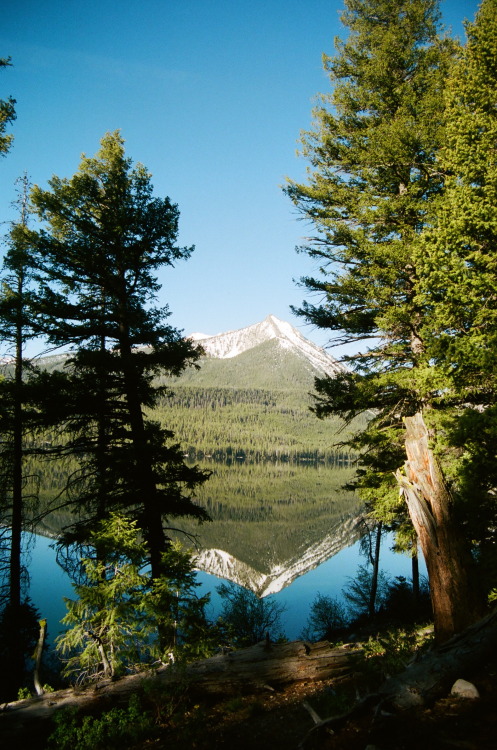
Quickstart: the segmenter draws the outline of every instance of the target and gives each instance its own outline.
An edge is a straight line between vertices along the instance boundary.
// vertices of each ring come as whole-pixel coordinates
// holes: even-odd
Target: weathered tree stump
[[[419,412],[411,417],[404,418],[405,432],[405,444],[407,459],[403,470],[396,471],[396,478],[407,505],[410,517],[417,534],[427,567],[434,615],[435,635],[440,643],[459,633],[482,616],[483,612],[470,572],[473,566],[468,542],[454,515],[453,501],[437,459],[430,445],[430,435],[422,414]]]

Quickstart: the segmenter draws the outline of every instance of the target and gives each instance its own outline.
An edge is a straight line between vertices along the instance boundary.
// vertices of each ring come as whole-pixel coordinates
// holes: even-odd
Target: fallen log
[[[328,642],[310,643],[295,641],[290,643],[276,644],[269,644],[262,642],[254,646],[194,663],[188,667],[187,674],[193,685],[198,685],[204,691],[212,693],[220,692],[224,693],[256,690],[267,685],[276,686],[301,681],[312,681],[338,677],[350,672],[352,668],[351,651],[357,654],[361,650],[350,645],[333,649]]]
[[[367,696],[345,713],[320,720],[318,716],[313,717],[314,725],[298,747],[304,748],[310,737],[322,730],[340,730],[349,722],[369,713],[377,715],[380,709],[385,709],[396,713],[419,707],[430,705],[440,698],[448,695],[452,686],[457,679],[468,677],[491,659],[495,659],[497,651],[497,608],[494,611],[445,643],[436,647],[408,665],[405,670],[384,682],[377,691]]]
[[[421,705],[428,705],[438,698],[448,693],[456,679],[465,677],[495,655],[497,647],[497,609],[448,641],[424,655],[421,659],[410,664],[402,673],[391,678],[382,685],[379,692],[383,700],[387,701],[391,707],[397,710],[409,709]]]
[[[96,710],[98,704],[115,705],[127,702],[131,694],[139,692],[145,680],[153,678],[163,685],[179,683],[188,685],[193,692],[228,694],[261,690],[268,686],[275,687],[299,681],[312,681],[340,677],[352,671],[353,663],[352,654],[356,654],[361,650],[350,645],[333,649],[327,641],[313,644],[296,641],[282,644],[274,644],[263,642],[248,648],[198,661],[183,668],[172,665],[128,676],[115,681],[106,680],[85,689],[67,689],[7,704],[0,713],[0,736],[19,733],[30,724],[47,721],[61,708],[75,707],[89,711]]]

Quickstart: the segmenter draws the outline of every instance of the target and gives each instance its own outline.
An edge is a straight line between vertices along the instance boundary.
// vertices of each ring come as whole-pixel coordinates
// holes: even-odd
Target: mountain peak
[[[211,336],[198,333],[192,334],[190,338],[200,343],[208,356],[221,359],[233,358],[244,352],[268,341],[274,340],[282,348],[296,352],[305,357],[316,370],[320,373],[334,376],[347,369],[322,349],[304,337],[289,323],[269,314],[263,321],[244,328]]]

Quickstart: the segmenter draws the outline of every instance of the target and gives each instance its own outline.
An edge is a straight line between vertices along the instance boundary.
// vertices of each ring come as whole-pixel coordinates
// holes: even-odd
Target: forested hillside
[[[270,459],[325,459],[343,463],[353,459],[358,454],[340,445],[367,423],[367,416],[361,416],[348,425],[339,417],[319,421],[311,410],[314,400],[312,395],[316,371],[303,355],[291,349],[283,348],[276,339],[262,343],[229,359],[205,357],[200,360],[200,369],[189,368],[178,379],[168,379],[173,395],[162,399],[154,414],[164,425],[173,430],[190,457],[195,458],[210,456],[217,458],[242,457],[255,460]]]
[[[158,376],[156,385],[166,387],[166,394],[159,400],[149,415],[174,433],[185,455],[192,459],[213,458],[222,460],[236,457],[251,460],[324,460],[343,465],[351,464],[358,455],[357,451],[342,446],[353,435],[364,428],[368,421],[368,413],[362,414],[348,424],[338,416],[319,421],[311,410],[315,401],[313,394],[315,377],[320,373],[305,354],[289,344],[286,339],[274,338],[259,343],[255,338],[250,348],[228,358],[207,355],[198,360],[197,366],[188,368],[178,377]],[[49,371],[63,369],[68,357],[60,356],[42,358],[40,364]],[[317,349],[325,361],[326,353],[303,339],[310,349]],[[330,369],[338,365],[330,356]],[[242,337],[248,329],[243,329],[238,333]],[[209,340],[222,339],[226,333]]]

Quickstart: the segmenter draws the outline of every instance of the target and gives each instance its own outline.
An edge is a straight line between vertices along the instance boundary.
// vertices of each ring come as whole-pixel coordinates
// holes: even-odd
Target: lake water
[[[292,640],[298,638],[307,621],[312,604],[318,593],[339,598],[343,588],[365,560],[359,553],[359,536],[358,519],[363,511],[357,496],[345,487],[353,477],[354,469],[318,463],[301,465],[283,462],[233,465],[210,462],[200,465],[213,473],[198,494],[198,502],[207,509],[212,521],[199,526],[189,519],[180,519],[177,524],[194,539],[200,552],[198,580],[201,594],[210,592],[212,600],[207,614],[214,621],[222,606],[216,588],[222,580],[232,580],[261,595],[270,595],[286,607],[281,621],[285,635]],[[39,536],[33,537],[28,564],[31,580],[30,598],[48,623],[50,641],[61,631],[60,621],[66,612],[63,597],[73,597],[72,583],[57,563],[52,541],[70,521],[70,517],[54,513],[44,519]],[[381,568],[392,577],[398,576],[411,577],[411,562],[407,557],[391,552],[392,539],[385,538],[382,543]]]
[[[286,607],[282,620],[283,629],[287,637],[291,640],[297,639],[306,624],[311,605],[318,593],[340,598],[341,591],[350,577],[354,577],[359,565],[366,561],[359,555],[359,542],[356,542],[294,580],[286,587],[271,597]],[[33,603],[48,621],[49,637],[51,642],[62,629],[60,622],[66,611],[62,597],[73,597],[73,588],[69,578],[56,562],[52,539],[36,535],[30,545],[30,558],[29,567],[31,579],[30,595]],[[390,549],[392,538],[387,536],[382,543],[381,568],[392,577],[401,575],[410,580],[411,574],[411,563],[408,557],[394,553]],[[207,613],[213,620],[220,611],[220,598],[216,590],[222,579],[201,571],[196,574],[200,585],[200,594],[211,592],[211,603]],[[423,567],[420,573],[425,574]]]

